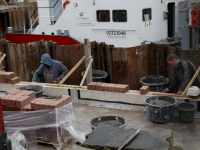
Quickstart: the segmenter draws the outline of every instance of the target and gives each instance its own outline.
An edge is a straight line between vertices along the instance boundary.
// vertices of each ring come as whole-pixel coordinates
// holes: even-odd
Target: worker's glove
[[[60,78],[56,78],[53,82],[54,84],[58,84],[60,82]]]
[[[168,93],[169,91],[169,89],[167,88],[162,92],[164,93]]]

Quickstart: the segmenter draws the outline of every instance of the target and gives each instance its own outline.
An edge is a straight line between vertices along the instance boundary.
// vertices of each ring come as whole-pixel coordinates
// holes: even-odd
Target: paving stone
[[[98,128],[94,130],[93,130],[91,134],[89,134],[87,140],[81,145],[84,147],[92,148],[96,149],[101,148],[111,148],[114,150],[118,149],[126,140],[134,134],[136,130],[134,129],[115,128],[113,127],[104,127],[102,128]],[[168,130],[158,133],[150,131],[147,131],[141,130],[137,136],[123,149],[126,150],[172,150],[173,144],[173,136],[172,131]]]

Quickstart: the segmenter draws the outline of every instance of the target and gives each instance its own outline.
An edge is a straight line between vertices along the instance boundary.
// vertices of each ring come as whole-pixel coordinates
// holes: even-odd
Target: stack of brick
[[[140,95],[146,95],[149,91],[149,86],[142,86],[140,89]]]
[[[66,95],[63,95],[62,98],[61,98],[57,100],[51,99],[37,98],[33,100],[33,101],[30,103],[31,104],[26,106],[22,109],[26,111],[33,110],[37,110],[52,109],[62,107],[66,105],[71,102],[71,97]]]
[[[72,137],[69,132],[65,129],[58,126],[56,120],[58,116],[57,111],[53,110],[47,110],[43,112],[42,113],[42,117],[41,115],[37,116],[39,113],[38,114],[34,112],[32,113],[28,113],[31,117],[32,115],[36,117],[34,117],[30,119],[28,117],[27,122],[25,118],[24,124],[19,123],[24,128],[28,127],[31,129],[27,130],[21,131],[27,139],[37,140],[45,142],[51,143],[54,145],[58,145],[62,143],[67,142],[72,139]],[[35,98],[35,93],[34,91],[30,91],[14,89],[14,90],[7,92],[6,96],[2,97],[2,103],[4,112],[5,111],[36,111],[46,109],[51,109],[61,107],[71,102],[71,97],[63,94],[62,98],[58,99],[59,100],[49,99],[39,98]],[[35,129],[31,127],[37,126],[37,128]],[[64,115],[65,117],[65,114],[61,114]]]
[[[67,104],[71,102],[71,97],[66,95],[63,95],[62,98],[61,98],[57,100],[51,99],[37,98],[35,97],[35,93],[34,91],[30,91],[14,89],[14,90],[7,92],[7,95],[1,98],[3,109],[5,111],[33,111],[37,110],[50,109],[62,107]]]
[[[1,102],[2,100],[2,106],[4,111],[18,111],[22,110],[23,107],[27,105],[34,99],[35,99],[35,93],[34,91],[30,91],[14,89],[15,90],[12,90],[8,92],[7,92],[6,96],[2,97]]]
[[[104,83],[96,82],[92,82],[87,85],[87,90],[91,90],[102,91],[110,92],[121,93],[125,93],[129,91],[129,85],[119,84]]]
[[[20,78],[19,77],[15,77],[15,73],[14,72],[10,72],[0,71],[0,83],[4,83],[15,84],[19,82],[20,82]]]

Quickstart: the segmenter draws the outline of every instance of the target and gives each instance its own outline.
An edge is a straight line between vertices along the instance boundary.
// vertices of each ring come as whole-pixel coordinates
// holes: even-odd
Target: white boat
[[[87,38],[91,41],[105,42],[108,44],[112,44],[116,47],[131,47],[136,46],[150,42],[156,42],[169,37],[173,37],[176,39],[183,32],[179,33],[179,21],[178,16],[183,12],[187,14],[186,17],[187,18],[189,14],[189,2],[177,0],[72,0],[68,2],[63,0],[55,1],[57,0],[37,0],[38,6],[39,20],[39,24],[32,33],[31,29],[28,33],[36,34],[57,35],[57,30],[62,31],[59,33],[64,33],[64,30],[69,31],[69,35],[74,38],[83,43],[85,38]],[[53,6],[56,2],[56,7],[52,8],[43,8],[46,7]],[[62,8],[65,7],[65,10]]]

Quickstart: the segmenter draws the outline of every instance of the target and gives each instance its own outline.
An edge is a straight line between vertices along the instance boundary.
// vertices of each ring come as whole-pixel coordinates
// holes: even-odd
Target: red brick
[[[23,107],[22,107],[21,111],[33,111],[31,108],[31,104],[29,104],[27,105]]]
[[[44,110],[45,109],[49,109],[49,105],[55,101],[48,99],[48,101],[44,104],[43,105]]]
[[[4,105],[2,105],[2,110],[4,111],[8,111],[8,107]]]
[[[45,104],[50,100],[46,99],[42,99],[42,100],[39,105],[39,110],[41,110],[45,109],[44,105],[45,107],[44,103]]]
[[[99,91],[99,88],[102,83],[100,82],[99,81],[96,85],[95,90]]]
[[[38,98],[38,101],[36,101],[34,106],[34,110],[40,110],[40,106],[43,100],[43,98]]]
[[[93,88],[93,83],[95,82],[90,82],[92,83],[87,84],[87,90],[92,90]]]
[[[5,105],[6,107],[7,102],[6,102],[10,96],[11,95],[6,95],[2,97],[1,100],[2,105]]]
[[[63,100],[64,105],[66,105],[70,103],[71,101],[71,96],[63,95],[63,98],[64,102]]]
[[[21,90],[24,91],[18,94],[24,96],[29,96],[31,100],[32,99],[36,98],[35,95],[35,91],[33,91]]]
[[[16,107],[8,107],[8,111],[21,111],[21,109]]]
[[[19,77],[15,77],[11,79],[10,82],[11,84],[15,84],[20,82],[20,78]]]
[[[48,108],[51,109],[62,107],[64,106],[64,100],[62,98],[58,100],[51,100],[54,102],[50,104],[49,103]]]
[[[6,72],[0,72],[0,83],[6,83]]]
[[[38,100],[39,102],[39,98],[37,98],[31,101],[31,109],[34,110],[35,110],[35,105],[37,102]]]
[[[16,107],[16,101],[22,97],[21,95],[13,95],[9,97],[7,101],[7,103],[8,101],[7,106],[12,107]]]
[[[99,91],[105,91],[105,89],[107,85],[107,83],[102,83],[99,87]]]
[[[149,86],[144,86],[140,88],[140,94],[142,95],[146,95],[149,91]]]
[[[16,101],[16,105],[14,105],[18,108],[21,108],[27,105],[31,102],[30,99],[30,97],[28,96],[23,96],[17,100]]]
[[[140,95],[143,95],[143,91],[144,87],[143,85],[140,89]]]
[[[6,72],[6,79],[9,80],[10,80],[10,79],[15,77],[15,73],[13,72]]]
[[[6,93],[8,95],[16,95],[24,91],[16,89],[15,89],[12,90]]]
[[[115,90],[114,91],[118,93],[125,93],[129,91],[129,85],[119,84],[115,86]]]

